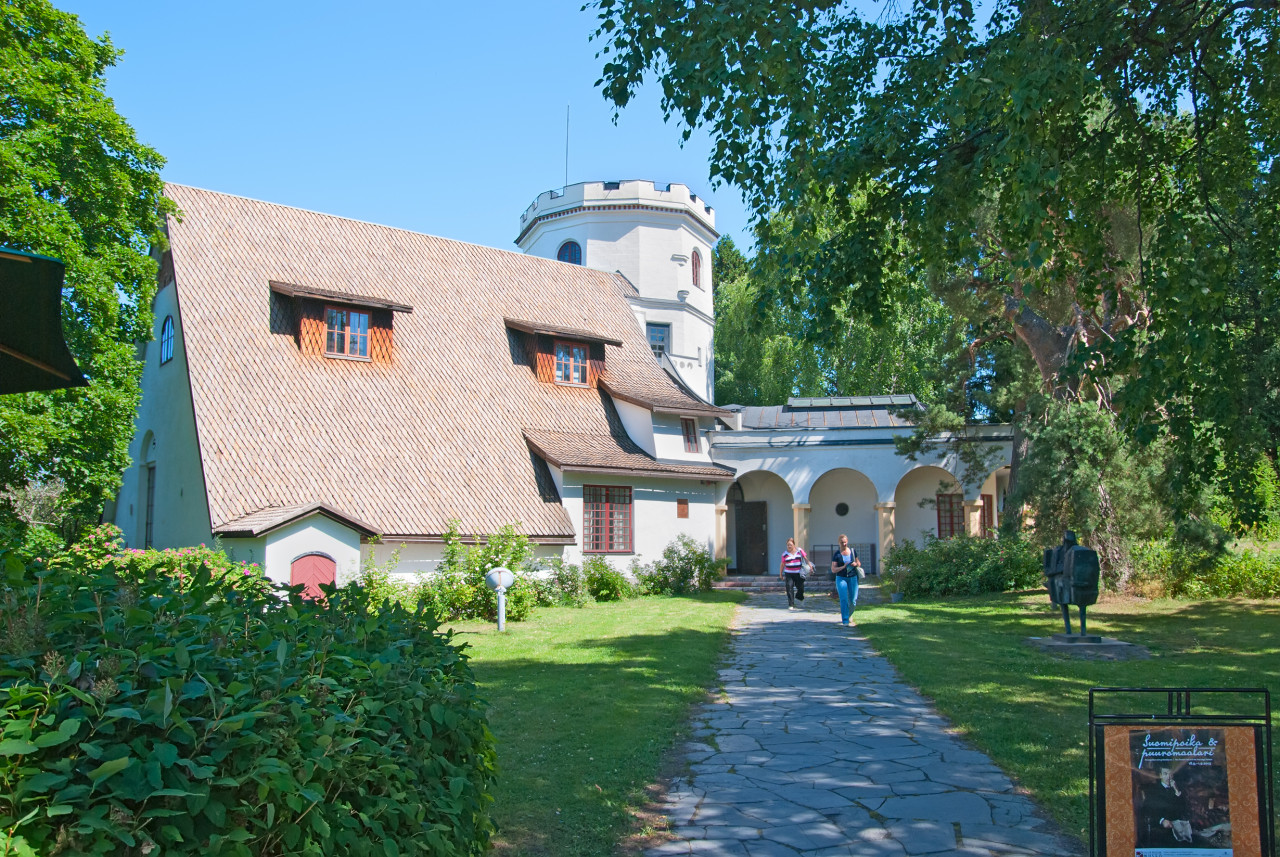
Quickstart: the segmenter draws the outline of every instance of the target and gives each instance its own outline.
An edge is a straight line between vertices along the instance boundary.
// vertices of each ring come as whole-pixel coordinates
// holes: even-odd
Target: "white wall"
[[[657,456],[654,427],[655,415],[647,408],[615,398],[611,398],[614,404],[624,428],[631,440],[650,455]]]
[[[154,502],[153,545],[158,548],[179,547],[213,543],[203,476],[196,437],[196,430],[176,284],[171,283],[159,291],[154,300],[154,340],[141,347],[143,361],[142,398],[130,446],[131,466],[125,471],[113,512],[113,522],[123,530],[129,547],[140,548],[144,543],[147,462],[154,461],[156,468],[156,486]],[[175,336],[173,359],[160,366],[160,329],[168,315],[174,318]]]
[[[681,534],[687,534],[710,551],[714,549],[715,503],[716,485],[705,485],[697,480],[642,478],[598,474],[560,473],[554,467],[550,470],[557,479],[564,507],[579,534],[578,543],[565,548],[564,557],[568,562],[581,563],[585,556],[582,550],[581,535],[583,523],[583,485],[628,486],[632,487],[633,552],[628,554],[600,554],[619,570],[627,570],[633,558],[642,563],[650,563],[661,556],[663,549]],[[677,499],[689,499],[689,518],[677,518]]]
[[[841,533],[847,535],[851,542],[878,544],[878,520],[874,505],[876,501],[874,486],[865,475],[849,468],[829,471],[817,480],[809,494],[808,502],[811,506],[809,529],[809,544],[836,544]],[[836,515],[836,506],[844,502],[849,508],[845,516]],[[819,564],[824,567],[830,557],[821,557]]]
[[[675,415],[661,414],[652,414],[652,428],[655,438],[656,458],[686,461],[695,464],[710,464],[706,441],[702,434],[712,420],[694,418],[697,434],[699,448],[697,452],[689,452],[685,450],[684,436],[680,417]]]
[[[264,571],[269,578],[280,583],[289,584],[292,561],[304,555],[314,553],[325,554],[334,560],[336,565],[336,581],[340,586],[352,579],[359,572],[361,553],[360,533],[323,515],[314,514],[306,518],[275,530],[265,536],[265,558]]]

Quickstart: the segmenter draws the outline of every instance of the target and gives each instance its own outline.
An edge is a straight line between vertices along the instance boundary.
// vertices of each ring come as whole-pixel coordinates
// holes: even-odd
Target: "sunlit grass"
[[[1274,692],[1280,688],[1280,603],[1237,600],[1197,602],[1108,598],[1088,610],[1088,631],[1148,647],[1151,659],[1116,662],[1077,660],[1045,653],[1025,642],[1032,636],[1045,637],[1063,631],[1060,614],[1051,607],[1043,590],[1038,592],[932,602],[905,602],[860,608],[859,627],[910,683],[922,690],[971,742],[985,751],[1046,807],[1066,830],[1086,838],[1088,819],[1088,689],[1100,686],[1265,687]]]
[[[686,598],[650,598],[571,609],[539,609],[529,621],[509,624],[501,635],[492,624],[473,622],[455,624],[456,641],[467,643],[473,669],[489,704],[490,724],[497,740],[500,771],[493,814],[498,827],[498,855],[610,855],[633,824],[631,811],[645,802],[645,788],[657,780],[663,757],[684,732],[689,708],[715,684],[717,663],[727,641],[728,625],[740,596],[729,592]]]

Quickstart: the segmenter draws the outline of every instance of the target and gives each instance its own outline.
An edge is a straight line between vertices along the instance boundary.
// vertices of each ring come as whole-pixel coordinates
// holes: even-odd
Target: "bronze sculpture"
[[[1081,638],[1086,636],[1086,606],[1097,603],[1100,575],[1100,567],[1096,551],[1078,545],[1074,531],[1065,531],[1062,545],[1044,550],[1044,572],[1046,576],[1046,586],[1053,604],[1061,607],[1066,633],[1071,636],[1072,632],[1068,606],[1074,604],[1079,608]]]

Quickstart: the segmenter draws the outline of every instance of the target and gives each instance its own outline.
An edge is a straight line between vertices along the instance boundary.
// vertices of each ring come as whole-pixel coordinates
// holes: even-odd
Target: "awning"
[[[88,385],[67,348],[62,331],[61,304],[65,265],[56,259],[0,247],[0,305],[4,305],[6,322],[0,326],[0,394],[17,393]]]

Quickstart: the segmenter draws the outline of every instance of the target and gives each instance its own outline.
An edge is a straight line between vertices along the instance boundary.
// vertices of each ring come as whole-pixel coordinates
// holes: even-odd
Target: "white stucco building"
[[[584,182],[540,194],[522,215],[516,245],[527,254],[580,264],[603,271],[621,273],[636,289],[627,298],[656,355],[665,355],[678,378],[704,401],[713,402],[713,351],[712,250],[718,238],[714,210],[681,183],[659,188],[650,181]]]
[[[622,568],[654,560],[681,533],[707,546],[742,574],[773,574],[787,538],[794,535],[823,565],[822,551],[844,532],[874,568],[895,540],[993,531],[1006,489],[1009,440],[1001,426],[982,430],[993,465],[972,484],[961,484],[958,462],[945,442],[930,461],[908,462],[893,446],[919,404],[910,395],[794,400],[771,407],[714,406],[712,266],[715,212],[682,184],[586,182],[541,194],[519,219],[518,254],[181,186],[167,187],[184,218],[170,221],[155,303],[155,340],[141,347],[143,397],[123,488],[104,516],[122,527],[130,546],[174,547],[219,541],[234,559],[261,563],[273,580],[310,585],[348,579],[369,559],[382,563],[398,550],[400,573],[430,572],[443,555],[443,537],[453,522],[469,541],[517,523],[542,557],[604,556]]]

